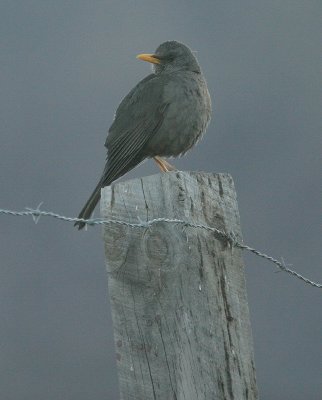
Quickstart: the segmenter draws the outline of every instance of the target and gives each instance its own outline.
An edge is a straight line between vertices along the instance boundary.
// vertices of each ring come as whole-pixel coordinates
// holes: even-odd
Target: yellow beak
[[[135,57],[141,60],[149,62],[155,64],[160,64],[160,60],[153,54],[140,54]]]

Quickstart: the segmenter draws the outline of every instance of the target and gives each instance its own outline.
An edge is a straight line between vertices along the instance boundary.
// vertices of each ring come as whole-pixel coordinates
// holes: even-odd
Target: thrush
[[[197,143],[205,131],[209,123],[211,115],[211,101],[206,82],[196,57],[186,45],[176,41],[168,41],[161,44],[153,54],[138,54],[138,59],[152,63],[153,72],[138,83],[121,102],[117,109],[113,122],[109,130],[105,144],[107,151],[107,160],[101,177],[93,192],[81,211],[78,218],[83,219],[89,219],[99,200],[101,188],[109,185],[148,158],[153,158],[163,173],[176,169],[163,158],[182,156]],[[74,224],[81,230],[87,222],[79,221]]]

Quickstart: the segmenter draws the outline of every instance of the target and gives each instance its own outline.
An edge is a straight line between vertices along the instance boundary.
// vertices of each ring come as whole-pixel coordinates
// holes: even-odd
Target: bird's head
[[[200,67],[197,60],[189,48],[185,45],[179,42],[175,41],[167,41],[158,46],[154,54],[139,54],[136,58],[152,63],[154,72],[155,74],[166,73],[170,73],[176,71],[184,70],[193,72],[200,73]]]

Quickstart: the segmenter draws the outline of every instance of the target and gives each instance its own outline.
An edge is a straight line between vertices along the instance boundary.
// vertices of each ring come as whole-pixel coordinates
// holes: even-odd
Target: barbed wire
[[[194,223],[185,220],[164,218],[157,218],[146,221],[140,221],[137,223],[132,223],[120,220],[96,218],[89,219],[85,219],[73,217],[68,217],[49,211],[40,210],[42,203],[40,203],[37,208],[38,209],[27,208],[23,211],[19,211],[0,209],[0,214],[15,216],[31,216],[36,225],[37,224],[41,216],[54,218],[68,222],[84,222],[88,225],[120,225],[132,228],[148,228],[155,224],[162,223],[174,224],[208,231],[214,233],[217,239],[225,241],[232,247],[239,248],[250,252],[273,263],[280,270],[286,272],[312,286],[318,288],[322,289],[322,284],[314,282],[293,270],[287,267],[283,259],[280,261],[272,257],[238,241],[233,233],[228,233],[207,225]]]

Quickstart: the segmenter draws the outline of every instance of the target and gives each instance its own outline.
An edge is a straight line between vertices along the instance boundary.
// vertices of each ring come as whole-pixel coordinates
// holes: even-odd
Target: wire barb
[[[36,225],[38,223],[41,216],[46,216],[73,223],[78,222],[86,222],[87,225],[120,225],[132,228],[149,228],[158,223],[164,223],[180,225],[184,228],[188,227],[198,229],[202,229],[213,233],[218,240],[225,241],[232,249],[235,247],[242,250],[246,250],[273,263],[281,271],[286,272],[312,286],[318,288],[322,289],[322,284],[314,282],[305,277],[293,270],[287,267],[283,259],[280,261],[247,245],[239,242],[237,237],[233,232],[227,233],[216,228],[206,225],[178,219],[160,218],[144,221],[138,220],[138,223],[130,223],[125,221],[109,219],[96,218],[90,219],[86,219],[71,217],[67,217],[53,212],[40,210],[42,203],[40,203],[36,209],[28,208],[24,211],[17,211],[2,209],[0,209],[0,214],[15,216],[31,216]]]

